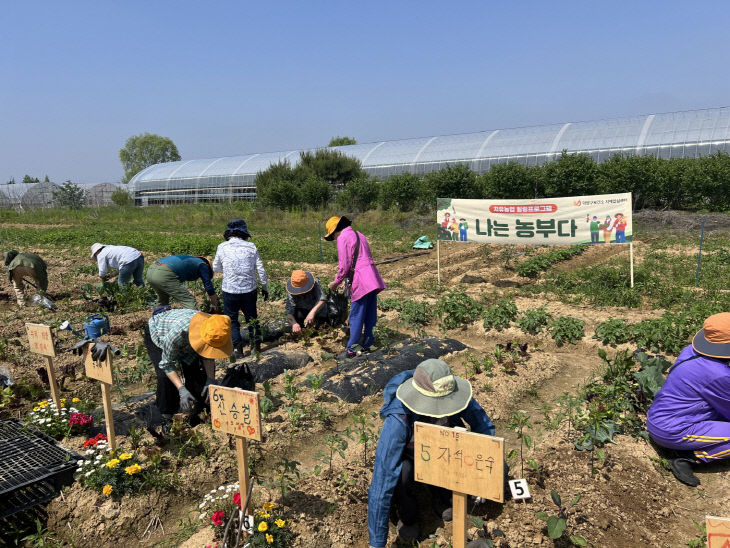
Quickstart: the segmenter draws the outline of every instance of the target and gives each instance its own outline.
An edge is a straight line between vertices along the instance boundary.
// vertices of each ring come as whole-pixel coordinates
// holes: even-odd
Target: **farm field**
[[[367,496],[380,420],[381,389],[343,399],[330,389],[348,375],[366,375],[415,346],[419,353],[432,338],[459,348],[442,355],[456,373],[471,380],[475,397],[496,424],[496,435],[506,438],[511,478],[527,477],[533,499],[470,505],[472,538],[481,534],[495,546],[700,546],[705,515],[727,515],[730,504],[730,466],[724,462],[695,469],[702,485],[694,489],[678,483],[645,433],[645,412],[658,386],[652,384],[697,331],[708,314],[730,310],[730,217],[714,214],[705,235],[699,287],[695,287],[700,216],[650,212],[635,214],[635,288],[629,286],[628,246],[536,247],[448,243],[441,246],[441,284],[436,279],[436,250],[416,255],[410,246],[420,235],[436,236],[432,216],[374,211],[352,216],[355,227],[368,237],[376,261],[414,254],[378,267],[389,288],[380,295],[375,354],[344,373],[335,358],[345,346],[344,328],[308,332],[299,340],[281,339],[250,365],[255,372],[287,368],[256,387],[268,401],[264,421],[265,441],[249,443],[255,507],[271,501],[294,534],[292,547],[367,547]],[[16,385],[2,394],[0,418],[25,418],[49,392],[36,370],[45,362],[29,352],[24,322],[44,323],[57,328],[65,319],[76,327],[99,309],[102,298],[116,299],[117,309],[108,312],[112,330],[105,339],[123,351],[115,360],[116,376],[113,399],[121,448],[138,456],[146,479],[134,493],[110,496],[77,482],[37,514],[16,515],[2,525],[1,538],[10,545],[95,546],[112,541],[122,546],[215,546],[215,526],[199,506],[208,492],[237,480],[235,452],[227,436],[212,430],[209,418],[193,427],[178,423],[164,442],[144,430],[143,418],[154,401],[155,376],[144,349],[142,328],[149,316],[148,291],[100,289],[88,251],[94,241],[134,246],[144,253],[146,262],[174,253],[213,254],[229,219],[245,218],[271,278],[271,301],[258,303],[261,320],[273,325],[284,316],[284,281],[293,268],[309,269],[326,284],[337,270],[335,245],[318,238],[318,225],[330,212],[278,214],[232,203],[228,205],[0,213],[2,248],[36,252],[47,260],[54,311],[16,307],[7,277],[0,287],[0,361],[9,368]],[[61,351],[55,361],[61,377],[63,397],[80,399],[97,411],[93,434],[99,432],[99,383],[84,377],[80,357]],[[419,547],[449,546],[452,526],[425,512]],[[555,540],[538,514],[559,515],[551,491],[560,494],[563,506],[581,496],[566,512],[566,531]],[[62,444],[83,454],[88,434],[65,436]],[[57,348],[68,348],[77,340],[67,331],[57,331]],[[218,363],[219,379],[228,364]]]

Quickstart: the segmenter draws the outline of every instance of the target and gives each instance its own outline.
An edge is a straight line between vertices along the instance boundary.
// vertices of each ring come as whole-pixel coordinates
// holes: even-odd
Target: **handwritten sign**
[[[92,354],[91,350],[92,344],[86,344],[85,373],[87,377],[98,380],[109,385],[113,384],[113,379],[112,366],[110,352],[107,351],[106,355],[101,361],[96,361],[92,358]]]
[[[258,393],[235,388],[213,385],[209,387],[210,394],[211,416],[213,428],[220,431],[240,437],[261,441],[261,422],[259,408],[259,398]]]
[[[417,481],[439,486],[456,492],[482,497],[499,502],[504,502],[504,439],[425,423],[416,422],[414,436],[414,474]]]
[[[730,518],[706,516],[707,546],[709,548],[726,548],[730,547]]]
[[[30,347],[30,351],[34,353],[49,357],[55,357],[55,350],[49,325],[27,323],[25,324],[28,335]]]

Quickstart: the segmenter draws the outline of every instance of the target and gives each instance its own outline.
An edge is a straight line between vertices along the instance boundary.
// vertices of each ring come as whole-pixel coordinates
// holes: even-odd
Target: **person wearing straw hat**
[[[307,326],[326,321],[327,317],[326,296],[322,290],[318,280],[310,272],[302,270],[294,270],[286,284],[287,291],[286,308],[286,313],[290,323],[293,335],[297,335],[301,332],[302,326]]]
[[[335,291],[344,281],[351,294],[351,304],[349,320],[350,334],[346,350],[346,357],[351,358],[357,355],[354,345],[359,345],[364,351],[369,351],[374,342],[374,330],[377,320],[377,294],[386,288],[385,284],[374,262],[368,241],[363,234],[352,229],[350,219],[343,217],[331,217],[326,224],[327,233],[323,238],[328,241],[337,240],[337,245],[339,266],[335,279],[329,285],[329,289]]]
[[[670,461],[671,470],[679,481],[691,486],[699,486],[700,480],[693,473],[693,465],[730,458],[730,312],[714,314],[706,319],[703,327],[694,337],[691,344],[684,348],[671,368],[662,387],[658,392],[648,412],[647,428],[651,437],[659,446],[673,450],[673,457]]]
[[[157,372],[157,383],[156,404],[163,418],[163,430],[171,423],[172,417],[177,411],[188,412],[193,416],[202,409],[202,402],[207,400],[208,387],[215,382],[215,360],[228,359],[233,349],[231,334],[231,323],[228,316],[216,314],[212,315],[188,309],[171,309],[153,315],[145,326],[145,344],[150,358]]]
[[[43,295],[48,287],[47,265],[41,257],[32,253],[20,253],[16,250],[11,250],[4,253],[4,263],[9,273],[9,278],[12,284],[18,306],[22,308],[26,305],[26,300],[24,288],[24,281],[35,286],[40,294]]]
[[[492,435],[496,432],[493,423],[479,404],[472,396],[472,388],[468,380],[453,375],[449,366],[443,360],[429,359],[422,362],[413,370],[403,372],[393,377],[384,388],[384,404],[380,411],[384,421],[376,451],[374,470],[368,494],[368,516],[369,544],[371,548],[381,548],[385,546],[388,538],[388,523],[391,505],[395,506],[398,517],[398,537],[405,542],[413,542],[419,535],[419,500],[415,495],[416,484],[413,473],[414,462],[413,438],[414,422],[419,421],[453,427],[468,424],[473,432]],[[451,492],[438,487],[430,486],[432,506],[437,515],[446,521],[451,520]]]
[[[179,302],[183,309],[198,309],[197,301],[190,291],[186,288],[186,283],[200,279],[211,302],[210,312],[218,313],[218,301],[215,289],[212,283],[213,269],[211,261],[207,257],[183,255],[173,255],[159,259],[149,266],[146,273],[146,280],[148,284],[158,294],[158,305],[164,306],[169,304],[171,299]]]
[[[142,254],[134,248],[127,246],[106,245],[99,243],[94,243],[91,247],[91,258],[96,260],[98,265],[98,274],[102,281],[107,281],[116,275],[109,272],[109,269],[117,269],[117,282],[120,287],[125,287],[132,279],[136,286],[144,286],[143,271],[144,273],[144,258]]]

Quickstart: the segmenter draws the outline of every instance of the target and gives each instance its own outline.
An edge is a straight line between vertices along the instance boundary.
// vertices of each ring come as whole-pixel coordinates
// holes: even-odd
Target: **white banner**
[[[437,239],[442,240],[468,242],[514,244],[599,244],[630,243],[632,236],[632,208],[631,193],[558,198],[499,200],[482,200],[439,198],[437,202]]]

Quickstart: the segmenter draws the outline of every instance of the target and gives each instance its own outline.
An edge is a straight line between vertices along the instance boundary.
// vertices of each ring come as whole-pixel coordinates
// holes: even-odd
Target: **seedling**
[[[278,488],[280,492],[282,501],[285,501],[286,496],[296,485],[300,477],[300,473],[298,469],[300,463],[297,461],[293,461],[284,457],[276,463],[272,475],[266,478],[265,483],[269,489]]]
[[[284,378],[285,382],[284,393],[292,405],[297,399],[299,389],[295,382],[294,383],[296,374],[292,371],[288,370],[284,370]]]
[[[376,412],[367,413],[361,409],[350,413],[350,424],[345,431],[346,435],[351,439],[355,439],[359,443],[363,444],[363,463],[367,464],[367,449],[369,444],[371,445],[377,440],[378,436],[374,423],[369,419],[374,419],[378,416]]]
[[[577,504],[580,500],[582,495],[578,494],[567,506],[562,506],[562,501],[560,496],[556,491],[552,490],[551,495],[552,500],[557,507],[558,511],[557,515],[550,515],[545,512],[537,512],[535,516],[547,523],[548,536],[554,540],[561,538],[566,533],[568,516],[569,510]],[[568,538],[573,545],[578,546],[588,546],[587,541],[581,536],[568,534]]]
[[[316,398],[321,388],[323,380],[323,375],[309,374],[306,378],[309,385],[316,400]]]
[[[332,462],[335,454],[339,454],[341,458],[345,459],[345,451],[348,446],[347,440],[336,434],[327,434],[324,443],[327,449],[327,453],[320,452],[322,458],[320,460],[327,463],[330,475],[332,471]],[[322,468],[317,465],[315,468],[315,473],[319,474]]]
[[[526,446],[529,450],[532,445],[532,437],[524,431],[527,429],[532,429],[532,425],[530,422],[530,416],[523,411],[518,411],[511,416],[508,424],[508,428],[515,431],[520,442],[520,447],[519,452],[521,464],[521,477],[524,477],[524,467],[523,448]],[[511,451],[509,455],[514,456]]]

